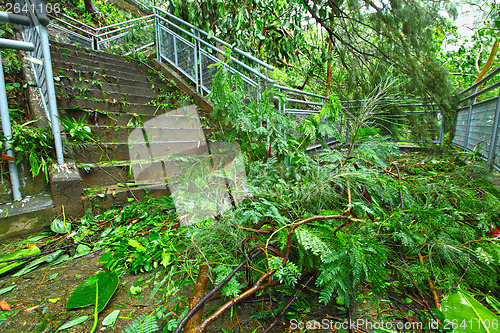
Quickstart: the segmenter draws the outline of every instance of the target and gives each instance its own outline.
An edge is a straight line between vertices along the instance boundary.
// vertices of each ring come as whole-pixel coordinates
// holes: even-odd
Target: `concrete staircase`
[[[72,143],[71,139],[66,133],[65,148],[66,158],[73,160],[76,164],[83,188],[83,196],[67,198],[74,216],[84,212],[87,208],[96,206],[105,209],[113,205],[122,205],[134,199],[140,199],[146,195],[156,197],[170,194],[164,180],[159,184],[151,181],[149,186],[135,186],[132,169],[139,163],[131,148],[130,135],[148,123],[154,123],[158,116],[176,114],[174,110],[192,103],[188,96],[176,88],[147,65],[128,62],[121,56],[81,48],[71,45],[52,42],[51,47],[54,75],[56,79],[57,98],[60,118],[65,118],[78,120],[85,116],[85,122],[98,139],[98,143],[78,144]],[[146,143],[151,150],[156,145],[161,146],[167,139],[170,145],[189,145],[200,141],[204,143],[203,132],[199,129],[179,132],[179,127],[168,129],[169,138],[156,137],[154,141]],[[162,122],[157,125],[157,130],[164,133],[174,122]],[[189,120],[177,117],[174,123],[185,122]]]

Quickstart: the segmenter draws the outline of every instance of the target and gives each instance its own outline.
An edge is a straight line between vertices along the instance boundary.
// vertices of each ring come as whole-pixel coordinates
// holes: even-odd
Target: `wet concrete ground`
[[[10,305],[13,311],[6,321],[0,322],[0,332],[6,332],[19,333],[23,332],[44,333],[53,332],[56,327],[48,321],[60,326],[63,321],[69,321],[80,316],[88,315],[89,319],[82,324],[65,331],[68,332],[89,332],[93,324],[93,306],[69,312],[65,307],[66,301],[76,287],[87,278],[102,270],[102,266],[97,263],[101,254],[96,253],[68,261],[52,267],[40,269],[19,277],[5,277],[0,280],[0,289],[16,284],[16,288],[0,297]],[[147,302],[127,294],[131,284],[135,283],[141,277],[147,280],[153,278],[153,274],[132,275],[128,274],[120,278],[119,287],[105,309],[99,315],[99,322],[96,332],[120,332],[131,323],[133,319],[144,313],[148,314],[153,307],[134,306]],[[113,327],[102,327],[101,322],[108,314],[117,309],[121,311],[120,316]],[[150,290],[150,284],[144,284],[144,288],[141,294],[147,300]],[[54,303],[48,301],[61,298]],[[155,299],[148,304],[156,304]]]
[[[6,320],[0,323],[0,332],[5,333],[51,333],[55,331],[57,326],[76,318],[85,315],[89,316],[88,321],[63,331],[68,332],[89,333],[93,324],[93,307],[88,307],[77,310],[66,310],[65,304],[74,289],[87,278],[103,270],[103,266],[98,263],[101,252],[96,252],[83,257],[73,259],[52,267],[39,269],[19,277],[3,276],[0,280],[0,289],[16,284],[16,288],[9,292],[0,296],[0,300],[6,301],[12,309]],[[120,277],[118,289],[106,307],[99,315],[99,320],[96,332],[122,332],[135,319],[142,314],[147,315],[156,308],[159,294],[148,302],[154,281],[160,281],[162,276],[155,277],[155,273],[143,273],[139,274],[127,274]],[[229,332],[263,332],[267,326],[266,321],[254,321],[251,316],[255,309],[257,303],[243,303],[235,307],[234,311],[228,311],[208,327],[207,333],[223,332],[222,327]],[[120,315],[113,327],[102,327],[102,319],[115,310],[120,310]],[[203,313],[211,313],[227,300],[217,299],[207,303]],[[143,291],[136,297],[132,296],[129,291],[131,285],[135,284],[141,278]],[[192,284],[187,283],[185,289],[176,295],[188,300]],[[285,328],[279,327],[272,332],[285,332]]]

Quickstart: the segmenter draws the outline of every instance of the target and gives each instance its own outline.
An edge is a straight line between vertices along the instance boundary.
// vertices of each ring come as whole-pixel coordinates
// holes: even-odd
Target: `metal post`
[[[173,37],[174,53],[174,60],[176,67],[179,67],[178,60],[177,47],[176,38],[174,34]]]
[[[63,165],[64,161],[59,122],[55,89],[54,85],[53,74],[50,51],[47,28],[48,27],[40,25],[36,28],[39,32],[42,51],[48,98],[48,107],[50,116],[50,120],[54,139],[57,161],[58,165]]]
[[[261,93],[262,85],[261,80],[259,77],[258,83],[257,98],[257,102],[259,102],[261,98]],[[258,63],[257,68],[258,73],[260,73],[260,63],[259,65]]]
[[[198,66],[198,50],[199,46],[198,41],[196,38],[193,38],[194,48],[194,64],[195,78],[196,92],[199,92],[200,87],[199,89]]]
[[[493,127],[492,136],[490,143],[490,147],[488,157],[488,161],[487,159],[488,164],[492,165],[494,162],[498,140],[498,136],[500,121],[500,92],[499,95],[497,99],[497,104],[495,114]]]
[[[156,9],[156,4],[154,4],[153,11],[153,12],[155,16],[155,29],[156,47],[157,59],[160,63],[161,62],[160,51],[160,33],[158,15],[159,15]]]
[[[198,39],[198,43],[199,61],[199,76],[200,90],[202,96],[204,94],[203,85],[203,60],[202,55],[201,44],[199,43],[200,35],[199,31],[196,31],[196,35]]]
[[[469,150],[468,147],[469,135],[470,131],[471,121],[473,107],[474,103],[475,105],[476,97],[472,97],[471,100],[469,108],[468,116],[467,120],[466,133],[464,144],[464,148],[465,150]],[[477,86],[475,86],[472,90],[471,95],[474,95],[477,91]]]
[[[444,116],[442,110],[439,114],[441,115],[441,121],[440,132],[439,139],[440,147],[444,146],[443,145],[444,131]]]
[[[3,64],[2,59],[0,53],[0,105],[1,121],[5,139],[4,144],[8,155],[14,159],[8,161],[9,171],[11,184],[12,188],[13,198],[16,201],[23,199],[20,192],[20,187],[19,176],[15,160],[15,154],[11,146],[11,140],[12,136],[8,106],[5,83],[4,78]]]

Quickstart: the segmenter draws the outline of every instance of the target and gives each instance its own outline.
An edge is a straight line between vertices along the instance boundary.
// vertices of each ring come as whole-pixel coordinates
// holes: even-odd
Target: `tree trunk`
[[[92,14],[96,14],[100,12],[98,8],[93,4],[92,0],[84,0],[85,7],[87,12]]]
[[[332,68],[332,62],[330,58],[327,62],[327,69],[326,88],[326,96],[328,97],[330,95],[331,91]],[[332,52],[333,42],[331,37],[329,34],[328,45],[328,53],[331,54]]]
[[[497,39],[496,39],[493,46],[488,59],[486,63],[481,71],[478,75],[477,79],[475,80],[474,84],[480,81],[485,75],[488,71],[492,64],[495,56],[499,48],[499,44]],[[500,31],[497,36],[499,39],[500,35]]]

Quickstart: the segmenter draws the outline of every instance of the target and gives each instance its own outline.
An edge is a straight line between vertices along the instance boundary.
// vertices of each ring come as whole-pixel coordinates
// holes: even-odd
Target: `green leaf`
[[[120,310],[116,310],[112,312],[107,316],[103,319],[102,324],[104,326],[113,326],[115,323],[120,313]]]
[[[97,283],[99,287],[98,290],[99,292],[97,298],[97,311],[99,312],[103,310],[113,295],[117,288],[118,284],[118,275],[113,272],[105,271],[90,277],[79,285],[72,293],[66,304],[66,308],[69,309],[79,308],[96,304],[96,295]]]
[[[38,268],[41,264],[46,263],[50,263],[54,261],[61,255],[62,251],[63,250],[58,250],[51,254],[42,257],[32,262],[21,270],[12,275],[16,277],[24,275]]]
[[[454,333],[468,333],[481,332],[492,333],[498,331],[492,328],[492,323],[498,323],[499,318],[492,312],[472,297],[462,291],[458,291],[446,297],[442,303],[442,311],[446,317],[445,324],[445,329],[447,322],[449,327],[452,327]],[[457,322],[457,326],[453,324]]]
[[[140,286],[136,286],[132,285],[130,288],[130,293],[133,295],[137,295],[141,293],[142,291],[142,287]]]
[[[85,255],[90,253],[91,252],[91,248],[88,246],[83,244],[79,244],[76,249],[74,258],[77,258]]]
[[[17,285],[14,285],[0,289],[0,295],[7,293],[14,289]]]
[[[129,245],[133,247],[139,252],[141,252],[145,250],[144,246],[141,245],[138,241],[131,239],[129,239],[128,242]]]
[[[0,261],[3,261],[20,258],[37,254],[41,252],[37,246],[34,246],[27,249],[18,250],[4,256],[0,257]],[[22,265],[28,261],[27,259],[22,261],[16,261],[8,263],[0,263],[0,274],[10,271]]]
[[[64,222],[62,220],[58,219],[54,219],[50,227],[53,232],[60,234],[65,234],[71,231],[71,223],[67,222],[64,225]]]
[[[84,322],[90,317],[88,316],[80,316],[66,323],[65,324],[58,328],[56,332],[58,332],[62,330],[70,328],[83,323]]]

